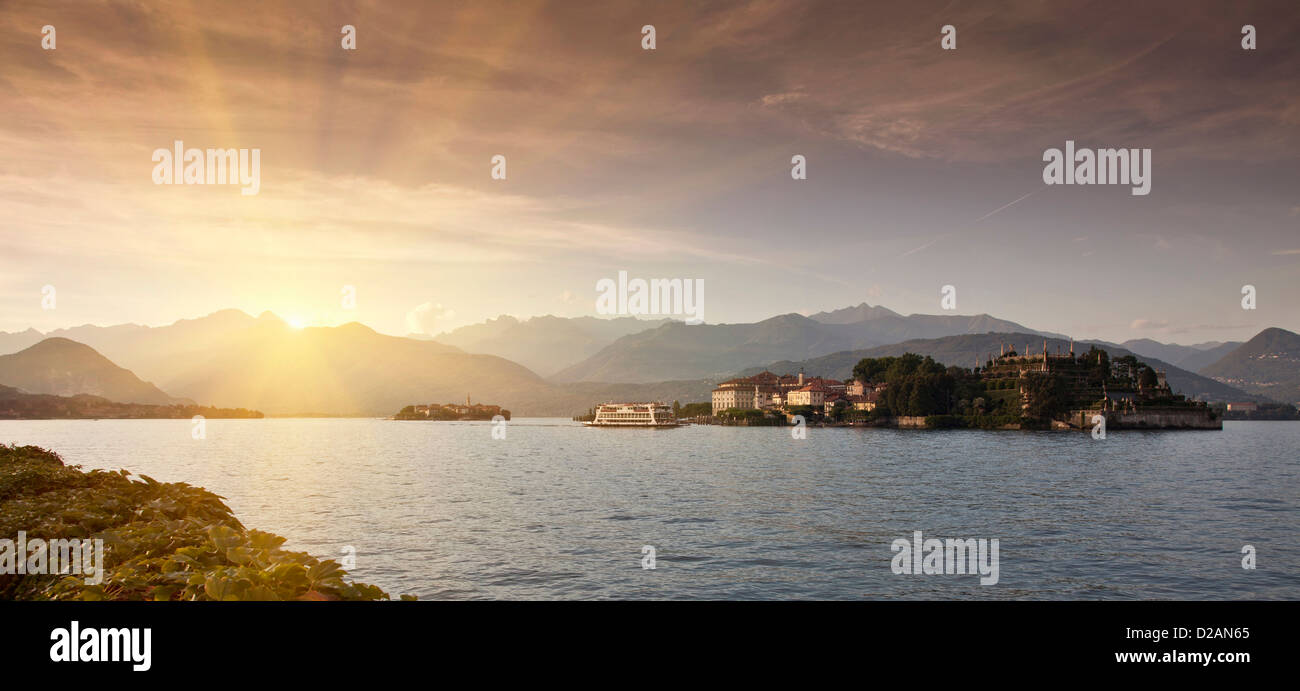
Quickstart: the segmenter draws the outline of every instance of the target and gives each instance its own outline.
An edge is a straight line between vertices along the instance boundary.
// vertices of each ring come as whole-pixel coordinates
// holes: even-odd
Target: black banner
[[[1297,603],[1145,602],[535,603],[396,602],[388,603],[47,603],[0,602],[0,642],[6,661],[37,674],[158,677],[210,668],[231,674],[251,663],[281,670],[287,678],[329,678],[382,666],[387,673],[427,671],[432,662],[441,670],[481,670],[485,660],[497,660],[492,675],[567,667],[580,676],[594,662],[626,664],[629,677],[671,675],[688,662],[758,678],[772,668],[806,669],[910,670],[941,684],[1015,670],[1039,669],[1062,675],[1217,677],[1279,668],[1285,659]]]

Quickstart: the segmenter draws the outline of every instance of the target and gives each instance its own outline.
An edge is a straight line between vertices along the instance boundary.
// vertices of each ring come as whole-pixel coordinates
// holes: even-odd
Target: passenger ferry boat
[[[670,405],[658,402],[648,403],[608,403],[597,406],[594,420],[582,422],[585,426],[614,427],[668,428],[680,426]]]

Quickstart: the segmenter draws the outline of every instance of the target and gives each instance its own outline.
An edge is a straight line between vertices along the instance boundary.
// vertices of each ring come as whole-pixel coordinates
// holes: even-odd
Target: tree
[[[946,368],[929,356],[923,356],[913,353],[906,353],[899,357],[865,358],[854,367],[854,375],[863,381],[883,381],[887,386],[882,397],[882,408],[895,415],[922,416],[948,414],[958,391],[958,377],[965,377],[970,373],[962,368]]]
[[[895,359],[894,357],[884,357],[882,358],[864,358],[853,368],[853,375],[858,381],[865,382],[877,381],[883,374],[893,363]]]
[[[1157,385],[1158,379],[1157,375],[1153,368],[1147,365],[1143,365],[1139,377],[1139,387],[1143,389],[1152,389]]]
[[[1089,351],[1083,354],[1082,358],[1087,368],[1087,384],[1093,388],[1099,388],[1106,382],[1110,375],[1110,363],[1108,353],[1092,345]]]
[[[1024,386],[1027,402],[1025,416],[1030,418],[1044,420],[1060,417],[1068,410],[1070,399],[1069,385],[1065,378],[1051,373],[1031,372],[1026,375]]]

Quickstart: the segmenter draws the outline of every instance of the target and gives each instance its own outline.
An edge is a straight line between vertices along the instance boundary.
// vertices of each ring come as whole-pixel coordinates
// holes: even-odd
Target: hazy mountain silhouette
[[[882,306],[872,306],[864,302],[857,305],[827,312],[820,312],[810,315],[809,318],[819,322],[830,324],[850,324],[888,316],[903,316]]]
[[[34,345],[44,339],[46,335],[32,327],[20,332],[0,332],[0,355],[15,353]]]
[[[713,378],[731,373],[744,363],[759,363],[810,358],[840,351],[861,349],[912,339],[994,331],[1036,332],[1018,324],[984,315],[902,315],[863,304],[853,308],[806,317],[791,313],[747,324],[689,325],[677,322],[621,338],[591,357],[552,376],[555,381],[611,381],[644,382],[678,378]],[[867,314],[867,319],[846,324],[838,321]]]
[[[1241,342],[1213,342],[1191,345],[1165,344],[1149,339],[1132,339],[1118,345],[1138,355],[1156,358],[1190,371],[1198,372],[1204,367],[1218,360],[1242,344]]]
[[[49,394],[61,396],[88,394],[123,403],[156,404],[189,403],[193,402],[170,396],[152,384],[143,381],[130,371],[118,366],[89,346],[58,337],[46,339],[14,354],[0,356],[0,383],[33,394]]]
[[[548,315],[522,320],[506,315],[437,335],[433,340],[457,347],[467,352],[497,355],[520,363],[545,377],[584,360],[622,336],[660,327],[671,319],[642,320],[632,317],[606,319],[591,317],[564,318]]]
[[[357,323],[331,328],[293,329],[270,312],[255,318],[237,310],[224,310],[207,316],[157,328],[131,324],[108,327],[86,325],[58,331],[96,342],[162,388],[187,399],[174,399],[151,385],[147,395],[100,386],[93,377],[69,375],[85,368],[76,361],[97,349],[62,338],[51,339],[66,346],[37,363],[29,353],[7,356],[14,363],[15,381],[0,381],[32,393],[91,393],[118,401],[163,403],[199,401],[206,405],[256,409],[272,415],[308,414],[386,416],[411,403],[463,401],[468,393],[474,400],[504,405],[517,415],[571,415],[586,411],[595,403],[616,399],[707,400],[711,384],[701,381],[555,386],[521,365],[497,356],[466,353],[453,346],[433,341],[383,335]],[[133,375],[96,352],[99,369]],[[66,373],[44,384],[32,372]]]

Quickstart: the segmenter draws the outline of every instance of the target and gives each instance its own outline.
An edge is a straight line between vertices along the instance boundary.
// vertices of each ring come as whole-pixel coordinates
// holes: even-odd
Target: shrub
[[[125,471],[84,471],[64,464],[57,454],[38,447],[0,445],[0,538],[14,539],[21,530],[30,538],[104,540],[104,578],[100,584],[86,585],[84,575],[0,575],[0,599],[73,600],[384,600],[390,597],[376,586],[344,580],[346,573],[334,560],[318,560],[305,553],[283,550],[284,537],[244,527],[215,493],[183,483],[161,483],[142,475],[136,481]]]

